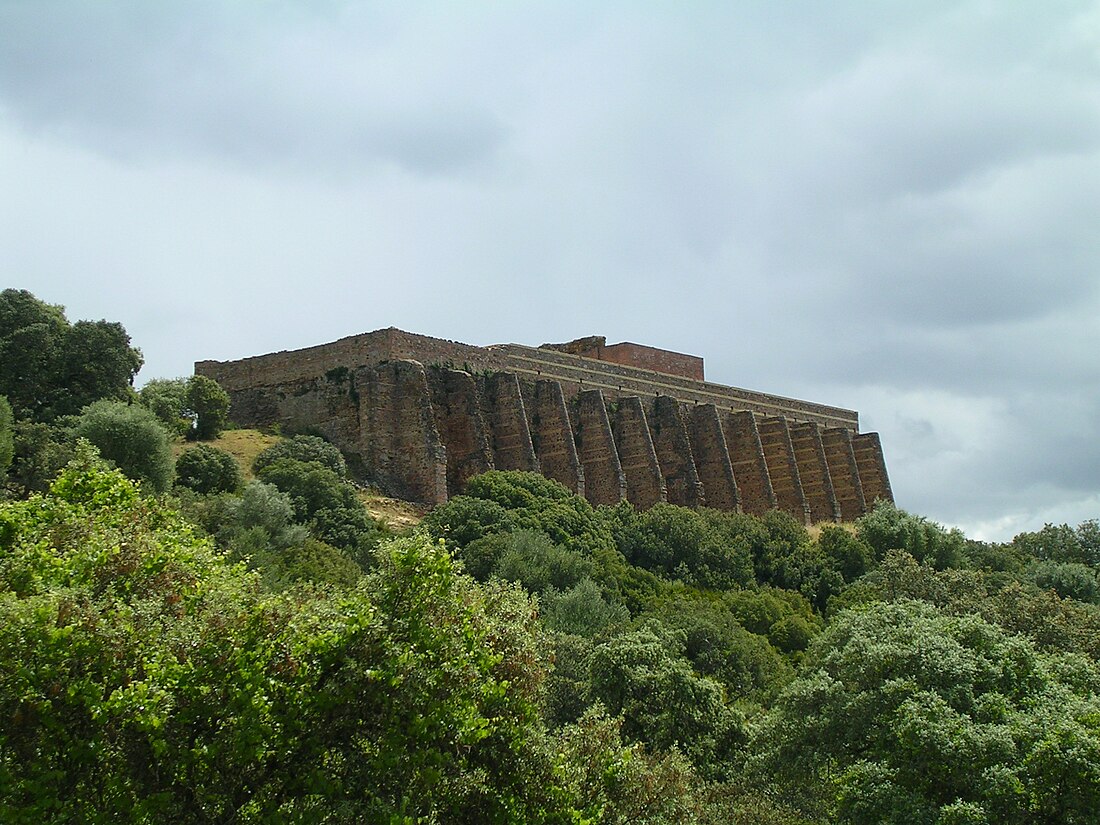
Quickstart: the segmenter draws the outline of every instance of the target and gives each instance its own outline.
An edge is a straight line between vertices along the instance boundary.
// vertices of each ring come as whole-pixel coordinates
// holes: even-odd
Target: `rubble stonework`
[[[232,398],[231,416],[238,424],[320,432],[341,449],[365,476],[393,494],[435,505],[458,493],[471,475],[492,468],[538,471],[599,504],[628,500],[640,509],[661,501],[688,506],[708,506],[757,514],[778,507],[807,522],[856,519],[878,499],[893,500],[878,433],[859,433],[857,412],[703,381],[703,359],[631,343],[608,345],[600,335],[537,348],[514,344],[479,347],[389,328],[305,349],[224,362],[197,361],[194,372],[217,380]]]

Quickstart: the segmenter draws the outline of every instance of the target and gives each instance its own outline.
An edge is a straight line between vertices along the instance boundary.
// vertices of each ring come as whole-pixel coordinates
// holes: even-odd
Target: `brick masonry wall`
[[[523,399],[518,380],[514,374],[497,372],[480,378],[483,418],[489,424],[494,463],[496,469],[541,472],[532,441]]]
[[[858,414],[854,411],[670,375],[657,374],[651,371],[591,359],[547,349],[539,349],[512,344],[487,347],[504,369],[514,372],[522,378],[546,378],[560,381],[567,395],[571,396],[585,389],[601,389],[608,400],[635,394],[645,399],[668,394],[682,401],[694,403],[713,403],[722,411],[752,410],[763,415],[783,416],[793,420],[815,421],[827,426],[841,426],[858,431]]]
[[[851,521],[865,513],[867,509],[857,464],[853,450],[851,432],[842,428],[825,428],[822,432],[822,442],[829,468],[835,495],[842,520]]]
[[[805,422],[793,422],[788,427],[803,489],[812,522],[835,522],[841,519],[835,496],[833,485],[822,442],[820,428],[817,424]]]
[[[653,442],[664,481],[668,503],[689,507],[702,506],[705,502],[704,490],[695,465],[688,430],[681,405],[676,399],[669,396],[660,396],[653,400],[647,416]]]
[[[645,411],[640,398],[631,395],[612,402],[615,412],[612,423],[616,446],[627,485],[626,497],[640,511],[667,500],[665,485],[647,421]]]
[[[582,356],[671,375],[679,376],[697,381],[704,381],[704,369],[703,358],[654,348],[627,342],[597,348],[592,354],[582,352]]]
[[[731,463],[738,486],[742,510],[753,515],[760,515],[778,506],[759,432],[756,416],[750,410],[728,414],[723,421],[727,444],[731,457]]]
[[[396,494],[419,501],[438,502],[459,491],[471,475],[493,467],[541,471],[599,504],[626,497],[640,507],[662,500],[757,513],[776,507],[817,520],[858,517],[876,497],[893,501],[878,434],[859,434],[856,412],[704,382],[675,374],[696,369],[653,359],[681,357],[693,362],[702,360],[628,343],[607,347],[599,337],[543,350],[509,344],[484,348],[412,334],[390,328],[304,349],[230,362],[197,362],[195,371],[217,379],[231,394],[233,420],[246,425],[282,424],[287,431],[318,431],[340,447],[366,475]],[[586,349],[631,363],[623,364],[576,355]]]
[[[703,487],[707,506],[728,511],[740,511],[740,499],[728,448],[725,439],[717,409],[713,404],[695,405],[690,411],[690,421],[689,436],[696,468]]]
[[[894,502],[878,433],[865,433],[852,436],[852,442],[866,505],[870,508],[876,500]]]
[[[576,414],[572,419],[576,447],[584,472],[585,497],[594,505],[615,505],[626,497],[626,480],[621,466],[602,393],[598,390],[590,390],[579,394],[575,400]]]
[[[520,383],[532,438],[542,475],[559,481],[572,491],[583,496],[585,489],[584,473],[577,453],[567,406],[561,385],[556,381],[540,380],[529,383],[524,381]]]
[[[758,430],[778,508],[809,522],[809,509],[806,502],[789,433],[787,420],[780,417],[763,417],[758,422]]]
[[[415,361],[390,361],[374,367],[361,368],[356,372],[360,395],[360,451],[367,473],[386,489],[410,500],[432,504],[447,501],[447,455],[436,428],[424,367]]]
[[[489,443],[488,429],[482,417],[479,393],[471,375],[467,372],[441,367],[430,367],[426,372],[436,430],[446,449],[447,461],[447,489],[450,496],[460,494],[469,478],[494,468],[493,456]]]

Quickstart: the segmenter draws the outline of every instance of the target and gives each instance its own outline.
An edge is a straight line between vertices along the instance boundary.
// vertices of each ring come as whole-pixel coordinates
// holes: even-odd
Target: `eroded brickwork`
[[[648,416],[652,440],[662,473],[669,503],[689,507],[696,507],[705,504],[704,491],[694,462],[687,425],[680,402],[670,396],[659,396],[654,400]]]
[[[357,471],[395,495],[435,504],[460,491],[470,476],[491,468],[538,471],[599,504],[627,499],[640,508],[665,500],[688,507],[704,505],[759,514],[778,506],[804,520],[855,519],[876,499],[893,500],[878,434],[859,432],[856,412],[702,381],[702,359],[629,343],[608,345],[601,336],[540,348],[512,344],[478,347],[390,329],[348,337],[327,345],[228,362],[198,361],[195,372],[214,378],[231,394],[233,420],[247,426],[281,425],[288,432],[319,432],[343,450]]]
[[[490,426],[495,469],[540,472],[532,441],[523,399],[518,380],[514,374],[497,372],[483,378],[482,402],[483,418]]]
[[[878,500],[890,502],[894,501],[878,433],[865,433],[852,436],[852,443],[866,504],[869,508]]]
[[[760,437],[756,416],[750,410],[730,414],[724,419],[726,440],[731,457],[731,462],[738,485],[742,510],[753,515],[760,515],[778,506],[777,500]]]
[[[431,393],[431,406],[437,431],[446,449],[448,494],[453,496],[462,492],[469,478],[495,468],[486,425],[482,417],[479,394],[472,376],[467,372],[441,367],[432,367],[427,370],[428,385]]]
[[[641,400],[636,396],[629,396],[615,401],[615,415],[612,422],[612,426],[620,461],[627,484],[626,497],[636,508],[643,510],[657,503],[667,500],[665,484]]]
[[[718,509],[736,511],[741,510],[737,485],[728,449],[717,409],[713,404],[695,405],[691,411],[689,436],[695,465],[702,485],[707,506]]]
[[[561,385],[557,382],[539,379],[531,384],[520,384],[524,394],[524,403],[529,415],[529,426],[542,475],[560,482],[572,491],[580,495],[585,494],[585,482],[584,473],[577,452],[565,398]]]
[[[448,499],[446,450],[438,435],[424,367],[416,361],[398,360],[357,371],[357,383],[360,387],[359,424],[360,438],[359,451],[368,474],[386,488],[409,500],[434,504]]]
[[[842,521],[852,521],[865,513],[867,509],[853,448],[851,431],[839,428],[825,428],[822,433],[822,442],[828,464],[836,498]]]
[[[802,486],[797,462],[791,442],[787,420],[780,417],[762,417],[758,423],[759,434],[778,508],[794,515],[809,523],[809,511]]]
[[[626,480],[621,466],[602,393],[598,389],[580,393],[576,399],[576,415],[573,420],[575,445],[584,471],[585,497],[594,505],[615,505],[626,497]]]
[[[793,422],[788,427],[801,482],[812,522],[840,521],[840,515],[821,437],[820,427],[816,424],[808,422]]]

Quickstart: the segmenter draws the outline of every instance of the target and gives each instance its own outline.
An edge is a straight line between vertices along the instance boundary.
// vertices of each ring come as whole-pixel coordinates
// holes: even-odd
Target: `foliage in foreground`
[[[841,615],[815,642],[801,676],[786,690],[755,740],[756,759],[767,771],[811,788],[824,776],[822,805],[839,821],[864,824],[933,825],[947,822],[1070,825],[1094,822],[1100,799],[1100,670],[1082,656],[1039,654],[1030,643],[975,616],[951,617],[924,602],[903,601]]]
[[[499,584],[482,586],[457,572],[444,549],[419,536],[381,545],[376,568],[352,590],[264,594],[254,575],[232,565],[175,513],[141,494],[131,481],[96,464],[86,452],[58,478],[48,495],[0,507],[0,719],[0,820],[7,822],[359,822],[363,821],[514,822],[626,821],[620,810],[649,805],[635,821],[668,822],[674,810],[692,822],[692,773],[673,757],[648,759],[638,748],[625,748],[597,714],[552,741],[539,719],[537,703],[542,674],[533,604],[520,590]],[[584,730],[602,730],[595,742],[583,740]]]

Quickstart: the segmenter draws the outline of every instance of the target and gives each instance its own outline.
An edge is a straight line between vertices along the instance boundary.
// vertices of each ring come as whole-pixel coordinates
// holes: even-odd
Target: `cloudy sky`
[[[0,267],[5,283],[66,307],[70,318],[121,320],[147,359],[138,381],[189,374],[194,360],[233,358],[304,346],[390,325],[474,344],[559,341],[594,334],[703,355],[710,380],[860,410],[862,429],[880,431],[898,505],[985,539],[1100,516],[1100,2],[839,2],[574,2],[385,3],[320,0],[235,2],[0,0]]]

